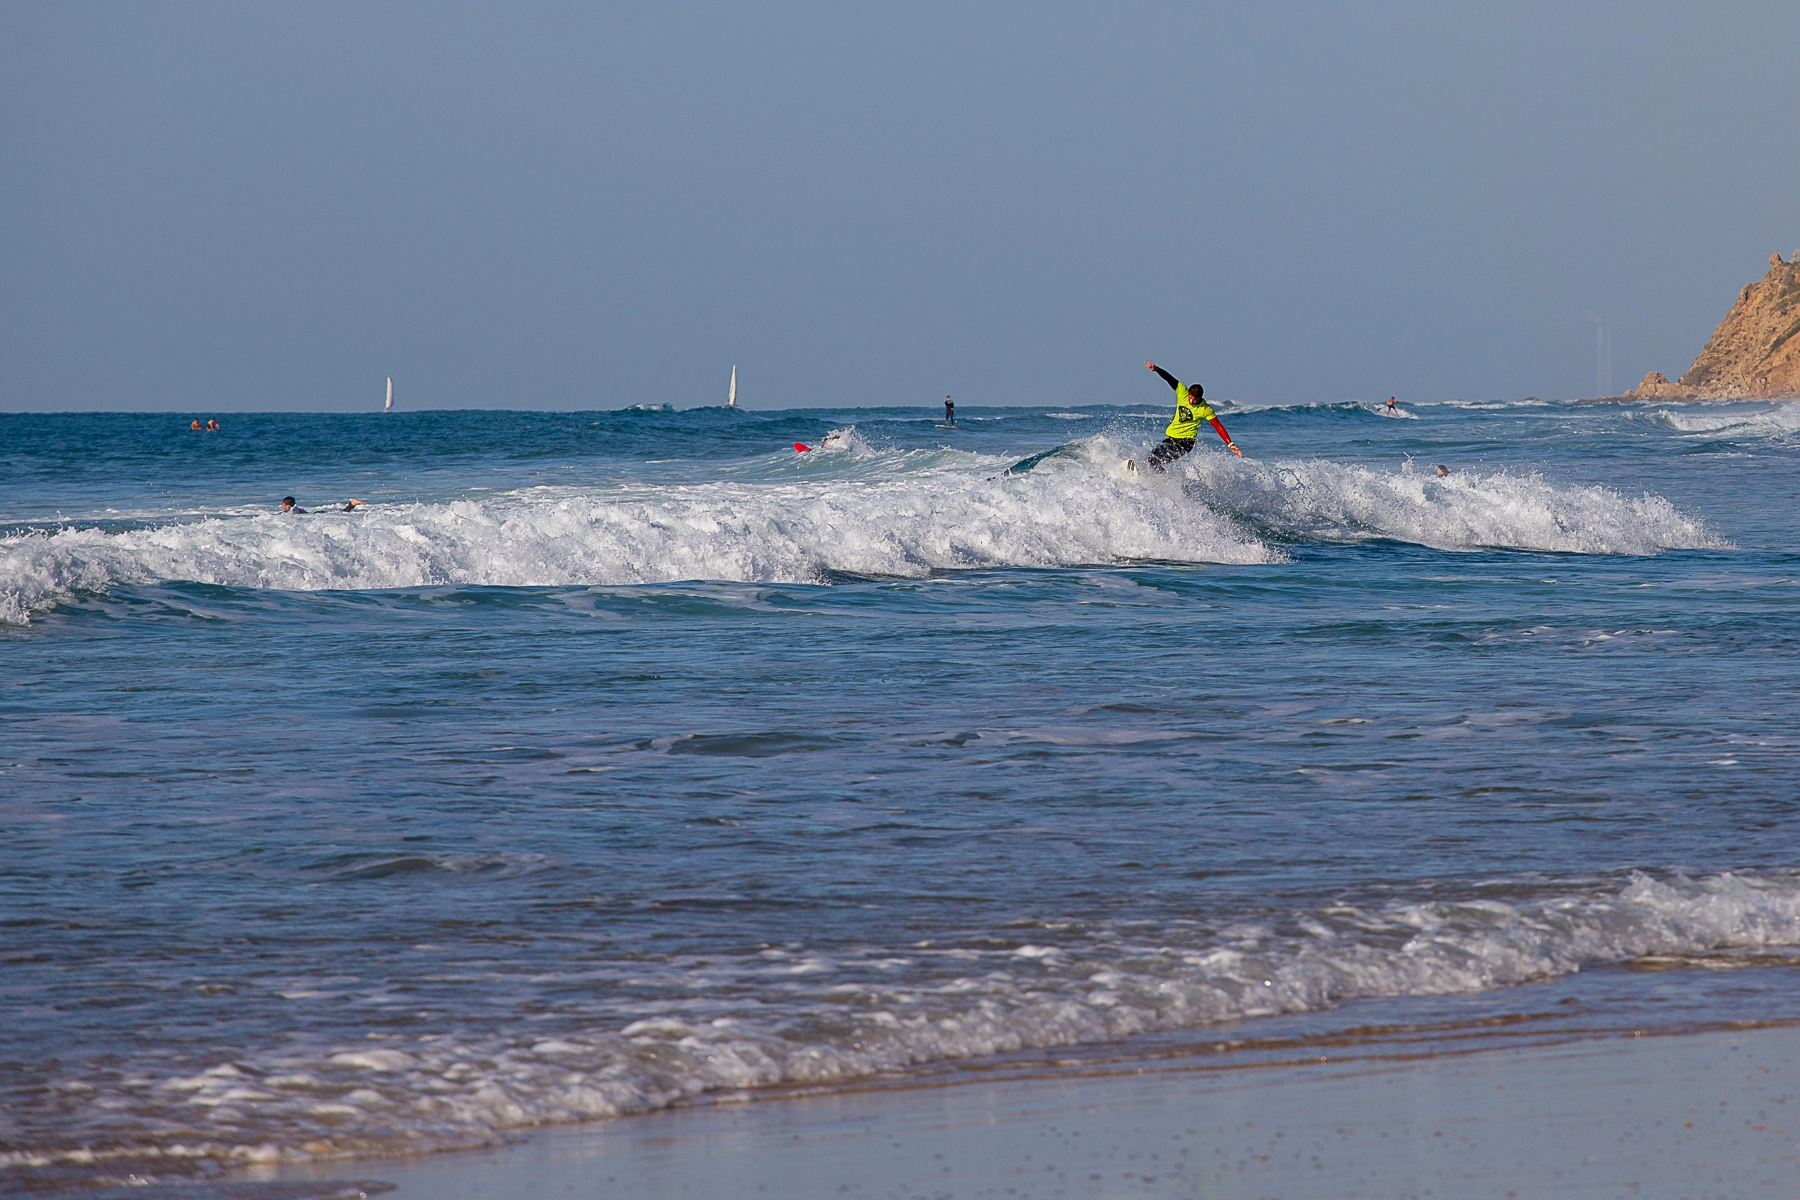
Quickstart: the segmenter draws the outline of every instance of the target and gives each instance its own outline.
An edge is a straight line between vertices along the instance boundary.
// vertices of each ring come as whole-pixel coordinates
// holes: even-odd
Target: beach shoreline
[[[542,1131],[507,1149],[391,1159],[261,1169],[247,1177],[289,1187],[351,1176],[395,1184],[394,1196],[472,1200],[525,1195],[882,1197],[1067,1196],[1789,1196],[1800,1173],[1800,1022],[1733,1029],[1618,1036],[1457,1053],[1391,1054],[1222,1068],[1194,1058],[980,1080],[976,1077],[685,1107],[592,1125]]]

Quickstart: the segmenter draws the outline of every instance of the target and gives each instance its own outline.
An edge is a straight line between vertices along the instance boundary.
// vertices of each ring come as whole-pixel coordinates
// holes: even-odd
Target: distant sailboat
[[[383,412],[391,411],[393,406],[393,385],[391,377],[387,377],[387,382],[386,397]]]
[[[736,401],[736,368],[734,364],[732,368],[727,407],[735,407]]]

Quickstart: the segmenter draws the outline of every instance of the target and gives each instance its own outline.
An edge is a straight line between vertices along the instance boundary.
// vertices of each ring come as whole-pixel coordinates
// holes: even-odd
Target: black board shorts
[[[1145,462],[1154,471],[1162,471],[1165,463],[1173,461],[1192,451],[1195,444],[1195,438],[1180,439],[1167,436],[1162,442],[1151,449]]]

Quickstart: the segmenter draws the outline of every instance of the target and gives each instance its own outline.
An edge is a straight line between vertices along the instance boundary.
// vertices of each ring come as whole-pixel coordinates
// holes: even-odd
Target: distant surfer
[[[351,512],[360,507],[366,507],[366,502],[351,497],[343,507],[341,511],[346,512]]]
[[[1386,409],[1389,415],[1393,415],[1398,412],[1397,405],[1397,399],[1391,395],[1386,404]]]
[[[945,401],[945,420],[948,427],[955,428],[954,405],[952,397],[947,395]]]
[[[285,496],[281,502],[281,512],[285,514],[293,513],[306,514],[309,511],[297,506],[295,497],[291,496]]]
[[[1144,365],[1166,381],[1176,394],[1176,410],[1174,418],[1166,428],[1164,440],[1150,451],[1146,461],[1150,469],[1160,473],[1167,464],[1193,451],[1199,422],[1203,420],[1211,424],[1230,451],[1241,458],[1242,454],[1210,406],[1204,402],[1202,385],[1184,383],[1147,359]]]
[[[191,423],[190,428],[191,431],[202,431],[202,425],[199,419],[195,418]]]
[[[216,418],[210,418],[205,425],[205,431],[220,431],[220,426]]]
[[[1435,470],[1437,476],[1441,478],[1447,477],[1450,473],[1448,466],[1441,464],[1437,464]]]

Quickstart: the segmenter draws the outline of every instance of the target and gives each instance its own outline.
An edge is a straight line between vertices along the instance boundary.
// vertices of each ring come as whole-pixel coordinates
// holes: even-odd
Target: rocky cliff
[[[1771,255],[1769,271],[1761,281],[1747,284],[1690,369],[1675,384],[1653,371],[1626,397],[1636,399],[1695,399],[1710,400],[1800,398],[1800,250],[1792,260],[1784,261],[1779,254]]]

